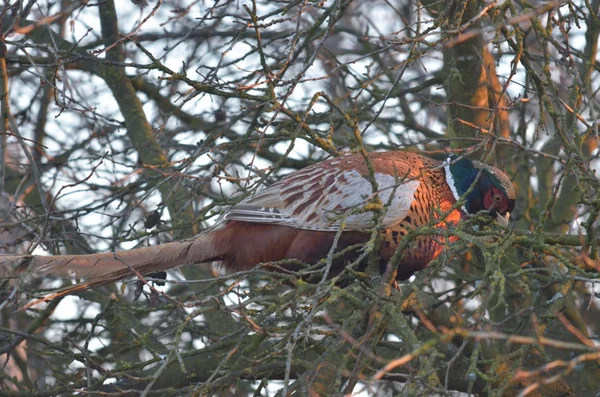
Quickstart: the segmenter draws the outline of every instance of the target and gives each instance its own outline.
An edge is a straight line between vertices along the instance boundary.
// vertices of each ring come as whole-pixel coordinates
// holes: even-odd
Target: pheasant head
[[[507,226],[510,215],[515,205],[515,191],[511,181],[506,174],[495,167],[465,158],[460,158],[454,155],[450,155],[444,165],[446,180],[456,200],[464,199],[463,211],[469,214],[474,214],[480,211],[486,211],[496,218],[500,224]]]

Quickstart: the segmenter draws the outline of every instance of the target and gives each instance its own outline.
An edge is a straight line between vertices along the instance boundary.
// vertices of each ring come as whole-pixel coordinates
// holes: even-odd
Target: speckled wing
[[[373,196],[372,184],[365,176],[368,172],[363,157],[355,154],[332,159],[303,169],[285,177],[274,184],[230,209],[225,219],[230,220],[283,225],[301,229],[324,231],[335,231],[339,229],[341,220],[345,218],[345,230],[358,230],[372,227],[373,215],[372,211],[364,211],[364,207]],[[407,165],[403,162],[396,165],[387,163],[382,165],[382,158],[375,156],[372,160],[378,185],[377,193],[387,209],[383,221],[383,227],[390,227],[402,221],[410,210],[417,188],[421,182],[407,171]]]

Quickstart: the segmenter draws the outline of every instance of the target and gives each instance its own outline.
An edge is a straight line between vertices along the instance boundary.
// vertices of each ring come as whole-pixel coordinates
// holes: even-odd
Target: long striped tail
[[[213,235],[209,233],[197,237],[193,239],[168,243],[150,247],[145,247],[121,252],[81,255],[48,256],[30,255],[0,256],[0,278],[12,277],[30,273],[36,277],[55,276],[85,278],[86,282],[69,287],[39,300],[28,303],[23,309],[51,299],[77,291],[113,282],[132,275],[141,275],[169,269],[185,264],[202,263],[218,260],[219,254],[215,250],[213,243]]]

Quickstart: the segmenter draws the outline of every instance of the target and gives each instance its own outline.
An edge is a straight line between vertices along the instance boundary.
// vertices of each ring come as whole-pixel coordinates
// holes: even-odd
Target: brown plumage
[[[40,275],[78,276],[89,280],[85,283],[70,288],[61,294],[117,280],[135,274],[145,274],[175,267],[184,264],[203,263],[219,261],[228,272],[249,269],[260,263],[293,258],[308,263],[314,263],[326,257],[332,246],[337,231],[344,224],[343,232],[336,247],[336,251],[369,241],[368,229],[374,226],[374,213],[364,209],[377,196],[385,208],[379,222],[384,239],[379,250],[379,256],[383,265],[393,256],[404,235],[414,228],[433,223],[440,227],[458,223],[468,207],[473,212],[484,209],[504,215],[514,207],[514,191],[506,175],[494,168],[470,161],[466,166],[477,170],[481,174],[477,184],[483,187],[473,190],[462,209],[452,207],[463,192],[453,178],[454,166],[413,153],[395,151],[369,154],[369,159],[375,178],[369,177],[369,166],[361,154],[347,155],[322,162],[293,173],[230,209],[222,226],[211,232],[192,239],[122,252],[73,256],[35,256],[29,255],[0,257],[0,276],[27,268]],[[402,254],[398,267],[398,278],[405,278],[424,267],[442,251],[443,243],[439,236],[419,236],[413,240]],[[357,256],[359,248],[334,263],[333,273],[337,273],[344,267],[344,262]],[[456,162],[462,166],[457,168],[462,173],[464,164]],[[441,213],[447,214],[444,219],[438,219]],[[373,180],[378,183],[374,191]],[[483,186],[493,186],[484,191]]]

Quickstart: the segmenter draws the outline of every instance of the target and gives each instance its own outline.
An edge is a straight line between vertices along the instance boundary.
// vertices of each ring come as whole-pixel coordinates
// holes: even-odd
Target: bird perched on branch
[[[392,151],[368,154],[367,160],[362,153],[345,155],[315,164],[293,173],[231,208],[219,228],[191,239],[121,252],[86,255],[46,256],[25,255],[0,257],[0,275],[6,275],[11,268],[30,269],[39,275],[74,276],[87,279],[84,283],[68,288],[59,295],[110,282],[135,274],[146,274],[164,270],[184,264],[197,264],[219,261],[227,272],[232,272],[249,269],[260,263],[294,259],[314,264],[331,253],[346,250],[333,262],[332,274],[339,273],[347,260],[356,259],[362,247],[370,238],[369,229],[378,228],[383,238],[378,252],[381,263],[385,265],[391,259],[402,240],[410,231],[426,225],[441,228],[457,223],[468,214],[486,211],[503,223],[507,222],[515,203],[514,188],[507,175],[494,167],[452,155],[442,162],[409,152]],[[404,279],[423,268],[443,250],[444,242],[440,235],[413,235],[397,257],[397,278]],[[461,199],[463,205],[455,205]]]

